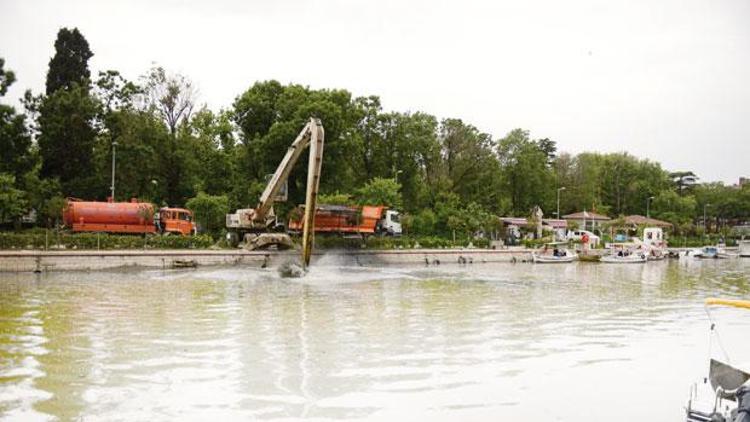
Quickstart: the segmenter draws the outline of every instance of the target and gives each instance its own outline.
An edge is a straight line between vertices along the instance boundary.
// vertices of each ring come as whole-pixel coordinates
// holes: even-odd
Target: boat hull
[[[533,254],[533,263],[569,263],[573,262],[576,258],[576,256],[567,256],[559,257],[539,255]]]
[[[599,262],[606,263],[613,263],[622,264],[635,263],[633,264],[640,263],[646,263],[648,259],[644,256],[640,255],[635,255],[631,256],[624,257],[612,256],[606,256],[601,258]]]

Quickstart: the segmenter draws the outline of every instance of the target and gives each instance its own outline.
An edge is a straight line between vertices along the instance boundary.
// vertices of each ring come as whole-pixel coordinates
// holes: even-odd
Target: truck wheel
[[[239,236],[237,232],[231,231],[226,233],[226,238],[227,242],[230,246],[234,248],[238,247],[239,243]]]

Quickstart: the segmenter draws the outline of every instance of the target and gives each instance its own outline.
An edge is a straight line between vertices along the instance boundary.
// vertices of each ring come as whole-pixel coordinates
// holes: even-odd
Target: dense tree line
[[[187,77],[156,67],[146,70],[138,81],[128,81],[114,69],[91,76],[87,62],[94,54],[78,29],[60,29],[48,70],[45,94],[25,93],[23,112],[0,103],[0,218],[4,224],[17,222],[32,209],[36,210],[39,225],[54,225],[66,197],[105,200],[111,193],[111,160],[114,147],[117,158],[115,193],[118,201],[135,197],[162,205],[195,207],[203,226],[215,232],[221,231],[223,212],[255,205],[268,174],[274,171],[289,145],[309,117],[319,117],[325,125],[326,139],[321,188],[325,201],[385,203],[405,211],[408,230],[423,234],[471,233],[481,229],[493,230],[500,215],[525,216],[537,204],[551,217],[556,209],[558,188],[565,187],[560,200],[561,214],[587,209],[611,215],[645,214],[646,203],[650,200],[652,216],[673,222],[679,232],[693,232],[705,209],[714,226],[747,219],[750,214],[750,187],[738,188],[717,184],[685,185],[680,174],[670,174],[658,164],[623,153],[605,154],[589,152],[573,155],[558,152],[554,139],[534,139],[528,131],[517,128],[499,139],[458,118],[441,119],[421,112],[384,112],[377,96],[357,97],[343,89],[316,89],[294,84],[285,85],[273,80],[254,83],[225,109],[215,111],[199,106],[195,87]],[[289,178],[289,202],[278,206],[281,216],[304,199],[306,169],[299,164]],[[0,58],[0,98],[16,78]]]

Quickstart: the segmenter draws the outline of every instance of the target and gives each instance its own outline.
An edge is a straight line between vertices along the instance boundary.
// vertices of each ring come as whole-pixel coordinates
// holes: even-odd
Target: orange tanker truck
[[[133,199],[129,202],[109,202],[87,201],[69,198],[63,211],[63,219],[65,226],[74,232],[132,233],[137,234],[153,233],[190,235],[196,233],[196,228],[191,211],[180,208],[162,208],[155,212],[152,204]]]
[[[360,235],[378,234],[400,236],[402,231],[398,212],[383,206],[363,206],[321,205],[316,208],[314,232],[319,233],[362,234]],[[288,230],[292,232],[300,232],[303,227],[302,217],[304,206],[299,206],[291,215],[288,225]]]

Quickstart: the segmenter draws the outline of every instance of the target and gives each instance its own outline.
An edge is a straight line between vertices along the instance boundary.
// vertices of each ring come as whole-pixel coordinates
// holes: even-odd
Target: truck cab
[[[194,221],[193,214],[190,210],[179,208],[160,208],[156,222],[158,230],[162,233],[172,233],[186,236],[197,234],[197,229]]]
[[[402,228],[400,220],[400,212],[393,210],[387,210],[379,223],[379,227],[382,232],[383,233],[390,236],[402,236]]]

